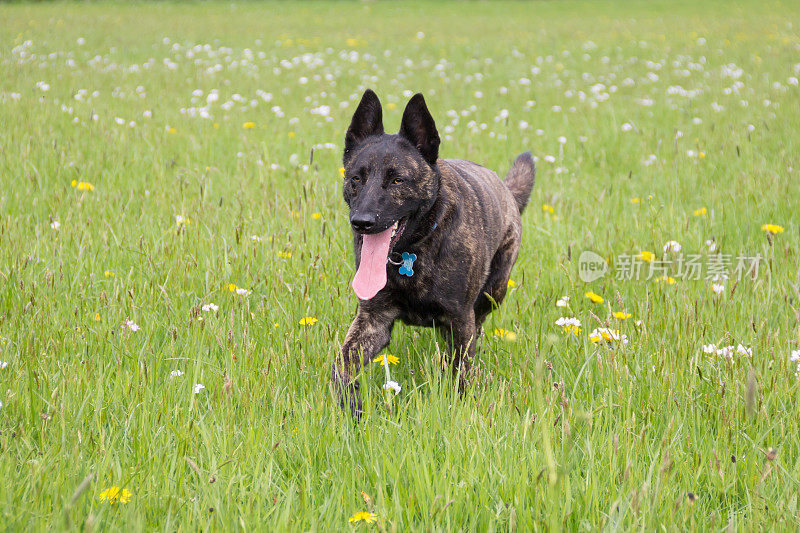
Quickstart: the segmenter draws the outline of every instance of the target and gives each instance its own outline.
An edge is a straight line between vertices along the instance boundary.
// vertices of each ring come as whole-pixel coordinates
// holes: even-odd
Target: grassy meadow
[[[800,5],[770,2],[551,2],[53,3],[0,5],[0,403],[0,529],[9,531],[262,530],[286,531],[797,530],[800,526],[800,219]],[[479,343],[476,379],[464,396],[442,363],[443,344],[433,331],[397,325],[387,351],[399,360],[388,367],[401,393],[384,391],[385,369],[372,363],[360,375],[366,413],[358,424],[340,414],[329,385],[330,367],[356,310],[353,255],[340,173],[343,136],[362,93],[369,86],[382,98],[386,131],[395,132],[410,95],[423,92],[442,136],[441,157],[473,160],[504,175],[516,154],[529,149],[537,158],[537,182],[524,220],[523,244],[507,300],[488,320]],[[609,273],[588,283],[580,279],[579,256],[587,250],[608,261]],[[700,275],[687,275],[683,258],[703,266]],[[641,270],[626,279],[626,260]]]

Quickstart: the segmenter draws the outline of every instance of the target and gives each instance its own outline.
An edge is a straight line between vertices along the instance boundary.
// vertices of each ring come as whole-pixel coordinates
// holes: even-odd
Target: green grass
[[[800,10],[794,2],[325,3],[49,4],[0,6],[0,360],[9,363],[0,372],[0,522],[5,530],[348,530],[351,514],[372,510],[378,522],[357,529],[402,530],[796,530],[799,526],[800,390],[790,352],[800,348],[800,225],[796,214],[800,193],[800,90]],[[539,157],[537,183],[524,222],[524,244],[513,277],[517,285],[489,320],[478,350],[479,373],[469,393],[461,397],[440,362],[440,343],[432,331],[398,326],[388,350],[401,360],[390,370],[404,390],[387,404],[383,395],[383,369],[371,364],[362,375],[366,414],[357,426],[339,414],[329,385],[330,367],[356,309],[348,220],[339,177],[343,133],[365,87],[373,87],[383,100],[387,130],[397,129],[408,91],[424,93],[443,136],[441,156],[471,159],[504,174],[515,155],[527,149]],[[587,249],[609,258],[649,250],[661,260],[663,244],[673,239],[706,262],[712,236],[720,254],[764,257],[756,279],[729,279],[718,297],[708,280],[678,279],[674,285],[609,276],[585,285],[579,278],[577,257]],[[627,346],[596,346],[587,337],[592,329],[608,325],[628,336]],[[751,346],[752,357],[702,353],[708,343]],[[568,337],[554,322],[561,316],[576,316],[584,323],[581,335]],[[111,485],[131,491],[128,503],[110,504],[99,497]],[[220,93],[207,119],[180,110],[203,106],[214,88]],[[786,231],[769,240],[761,226],[780,224]],[[492,336],[494,328],[516,332],[516,343]],[[620,325],[610,314],[623,308],[634,316]],[[582,296],[590,289],[606,299],[594,305]],[[243,297],[228,290],[231,283],[253,292]],[[71,181],[92,183],[94,191],[79,191]],[[310,327],[297,324],[306,315],[319,319]],[[126,319],[142,327],[134,332],[121,327]],[[329,120],[312,111],[330,105]],[[571,310],[554,306],[569,294]],[[244,100],[222,109],[235,93]],[[448,111],[466,112],[455,124]],[[200,310],[213,301],[219,312]]]

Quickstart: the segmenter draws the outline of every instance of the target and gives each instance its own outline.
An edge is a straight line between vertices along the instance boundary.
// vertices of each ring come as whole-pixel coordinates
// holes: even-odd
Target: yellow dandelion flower
[[[386,364],[385,361],[388,361],[389,364],[396,364],[399,362],[399,358],[397,356],[390,354],[383,354],[379,355],[372,360],[376,363]]]
[[[237,286],[233,283],[229,283],[227,287],[230,292],[234,292],[237,290]]]
[[[175,134],[177,131],[174,127],[170,127],[168,130],[168,133],[171,134]]]
[[[551,205],[545,204],[543,204],[542,207],[542,211],[546,213],[550,213],[550,214],[554,213],[554,209]]]
[[[591,291],[587,291],[584,296],[589,299],[592,303],[603,303],[604,299],[599,295]]]
[[[631,199],[630,197],[630,202],[633,204],[639,204],[641,200],[637,197],[632,197]]]
[[[292,253],[291,252],[283,251],[278,251],[277,254],[278,257],[282,258],[289,259],[292,257]]]
[[[513,342],[516,341],[517,337],[516,333],[508,330],[497,328],[493,332],[493,336],[509,342]]]
[[[387,104],[387,108],[390,110],[394,110],[397,107],[395,103],[391,102]]]
[[[707,214],[707,210],[705,206],[695,210],[694,211],[693,213],[695,217],[705,216]]]
[[[290,131],[288,134],[289,139],[290,138],[294,138],[296,137],[296,133],[294,131]]]
[[[356,513],[349,518],[349,522],[354,523],[360,522],[373,523],[377,521],[377,515],[366,511],[362,511]]]
[[[252,129],[255,127],[255,123],[251,121],[250,121],[243,123],[243,128],[246,129]]]
[[[71,182],[71,185],[73,188],[77,186],[78,183],[76,179],[75,181],[74,178]]]
[[[314,212],[316,213],[312,213],[311,217],[315,220],[319,220],[322,216],[322,214],[318,212]]]
[[[674,285],[676,282],[676,280],[669,276],[665,275],[659,277],[654,280],[657,283],[664,283],[670,285]]]
[[[565,332],[565,333],[570,334],[577,336],[582,332],[582,328],[573,324],[569,324],[567,325],[562,327]]]
[[[115,277],[115,273],[114,272],[109,270],[105,270],[104,272],[104,276],[107,278]]]
[[[311,316],[307,316],[302,318],[299,322],[300,325],[305,326],[309,326],[314,324],[318,321],[316,317]]]
[[[765,224],[761,226],[761,230],[773,235],[783,233],[785,228],[779,225],[771,224]]]
[[[339,170],[340,177],[344,177],[345,173],[345,169],[344,167],[340,167]]]
[[[621,320],[625,320],[633,316],[632,315],[631,313],[627,313],[623,311],[616,311],[618,312],[613,312],[612,315],[617,319]]]
[[[646,262],[651,262],[655,259],[655,255],[652,252],[644,250],[640,252],[640,254],[636,257],[639,259]]]
[[[99,496],[99,501],[107,501],[110,503],[127,503],[133,495],[128,489],[121,489],[117,486],[111,486],[102,491]]]
[[[512,279],[509,279],[507,283],[507,287],[510,288],[515,288],[517,285],[516,281]]]
[[[214,129],[219,129],[220,126],[219,123],[214,123],[213,126]]]
[[[704,159],[706,157],[706,153],[702,151],[700,151],[698,155],[698,156],[700,159]]]

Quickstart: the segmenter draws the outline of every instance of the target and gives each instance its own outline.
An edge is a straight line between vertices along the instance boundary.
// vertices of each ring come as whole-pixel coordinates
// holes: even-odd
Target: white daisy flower
[[[397,394],[399,394],[401,390],[401,386],[395,381],[388,381],[383,385],[383,389],[386,390],[392,390]]]

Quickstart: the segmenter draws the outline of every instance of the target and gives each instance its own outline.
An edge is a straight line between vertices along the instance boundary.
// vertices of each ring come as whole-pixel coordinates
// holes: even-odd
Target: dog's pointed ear
[[[433,118],[428,110],[423,95],[418,93],[411,98],[405,109],[400,126],[399,134],[411,142],[420,152],[425,160],[432,166],[436,164],[440,142],[440,138]]]
[[[345,158],[347,158],[348,153],[367,137],[374,135],[379,135],[384,133],[382,118],[382,109],[380,101],[377,95],[371,89],[367,89],[364,94],[353,116],[345,137]]]

